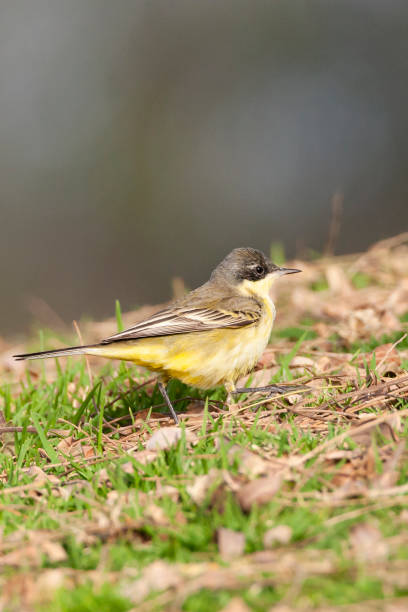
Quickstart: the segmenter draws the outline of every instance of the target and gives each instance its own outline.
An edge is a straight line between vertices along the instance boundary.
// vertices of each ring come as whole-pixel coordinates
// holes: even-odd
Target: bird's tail
[[[41,359],[66,356],[73,355],[85,354],[88,349],[98,346],[96,345],[86,345],[84,346],[79,346],[47,351],[38,352],[23,354],[15,355],[12,357],[16,360]]]

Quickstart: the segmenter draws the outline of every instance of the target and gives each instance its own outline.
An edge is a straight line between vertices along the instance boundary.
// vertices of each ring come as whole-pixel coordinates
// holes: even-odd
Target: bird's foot
[[[260,387],[237,388],[230,392],[235,394],[252,393],[266,393],[270,397],[278,394],[280,395],[288,393],[294,393],[294,392],[307,389],[306,385],[288,385],[284,386],[274,385],[268,385]]]

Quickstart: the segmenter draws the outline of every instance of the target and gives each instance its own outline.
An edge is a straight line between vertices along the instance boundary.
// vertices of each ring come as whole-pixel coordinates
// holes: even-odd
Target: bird
[[[298,269],[281,267],[275,264],[261,251],[250,247],[240,247],[231,251],[212,272],[208,281],[150,317],[125,330],[104,339],[100,343],[53,350],[15,355],[15,360],[54,358],[73,355],[90,355],[129,361],[158,373],[158,386],[175,423],[180,422],[167,392],[168,381],[173,378],[200,389],[208,389],[223,385],[230,396],[235,393],[265,391],[281,393],[289,387],[272,386],[237,389],[235,381],[252,370],[267,346],[276,315],[276,309],[270,295],[272,284],[280,276],[302,272]]]

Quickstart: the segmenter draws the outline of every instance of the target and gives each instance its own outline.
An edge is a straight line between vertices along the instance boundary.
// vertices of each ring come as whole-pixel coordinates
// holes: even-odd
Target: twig
[[[299,467],[311,459],[317,456],[327,449],[340,443],[353,434],[361,433],[387,421],[395,418],[395,413],[391,413],[372,419],[367,420],[363,425],[348,430],[329,440],[327,440],[321,445],[311,451],[300,457],[296,457],[290,460],[290,464],[295,467]],[[398,412],[398,416],[408,416],[408,409],[406,409]]]
[[[376,366],[376,367],[379,371],[380,366],[382,366],[385,361],[394,348],[399,344],[406,338],[408,334],[406,332],[404,335],[395,342],[392,345],[387,351],[383,357],[380,361]]]
[[[2,426],[4,427],[0,427],[0,435],[6,433],[13,433],[26,431],[28,433],[38,433],[38,430],[33,426],[29,426],[25,427],[21,426]],[[46,432],[56,435],[61,435],[61,430],[58,430],[50,429]]]

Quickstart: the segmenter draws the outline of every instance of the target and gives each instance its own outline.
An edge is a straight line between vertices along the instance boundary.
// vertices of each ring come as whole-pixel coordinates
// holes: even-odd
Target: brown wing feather
[[[230,304],[230,300],[220,300],[215,307],[206,308],[186,306],[182,307],[171,307],[162,311],[126,330],[102,341],[103,344],[120,341],[159,336],[163,336],[184,333],[205,331],[220,328],[237,328],[253,324],[259,319],[261,310],[257,301],[243,299],[243,303],[239,303]],[[231,309],[232,305],[235,309]]]

